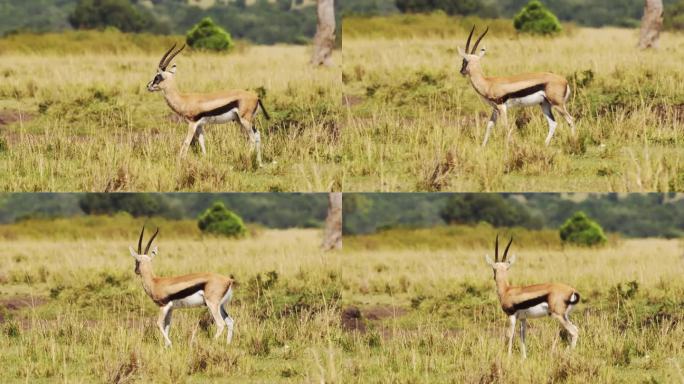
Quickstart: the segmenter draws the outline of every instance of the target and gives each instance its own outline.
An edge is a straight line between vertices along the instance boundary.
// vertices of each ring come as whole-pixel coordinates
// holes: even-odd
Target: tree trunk
[[[659,36],[663,23],[663,4],[662,0],[645,0],[644,14],[642,19],[642,23],[640,36],[639,47],[640,49],[657,48]]]
[[[336,22],[335,19],[334,0],[317,0],[317,13],[318,19],[317,28],[317,32],[314,39],[314,50],[311,63],[315,65],[323,65],[328,66],[332,65],[332,55],[336,38],[335,37]]]
[[[331,192],[328,196],[329,203],[324,237],[323,248],[325,250],[342,249],[342,193],[338,192]]]

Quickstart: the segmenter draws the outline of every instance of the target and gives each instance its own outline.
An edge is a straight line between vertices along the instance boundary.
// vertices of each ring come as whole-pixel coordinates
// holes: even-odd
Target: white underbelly
[[[201,306],[205,304],[204,295],[203,289],[193,294],[182,299],[174,300],[174,307],[192,307]]]
[[[539,91],[524,97],[518,98],[509,98],[506,102],[507,107],[521,107],[525,106],[538,105],[542,103],[546,97],[545,91]]]
[[[201,123],[210,124],[217,124],[226,123],[238,120],[238,110],[239,109],[235,108],[223,114],[215,116],[206,116],[201,119]]]
[[[517,317],[522,319],[529,318],[534,318],[548,316],[549,310],[548,303],[544,302],[532,307],[522,310],[516,312]]]

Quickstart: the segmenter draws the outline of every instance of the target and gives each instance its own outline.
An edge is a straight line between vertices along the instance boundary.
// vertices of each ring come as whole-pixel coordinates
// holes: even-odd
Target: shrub
[[[229,51],[234,47],[234,43],[230,34],[214,23],[212,19],[206,16],[187,33],[186,41],[189,46],[198,49],[203,49],[217,51]]]
[[[168,32],[168,27],[157,22],[154,18],[151,13],[143,9],[136,8],[129,0],[79,0],[73,12],[69,16],[69,22],[75,29],[103,29],[107,27],[114,27],[124,32],[138,32],[147,31],[159,33]]]
[[[666,29],[675,30],[684,30],[684,0],[680,0],[680,1],[665,8],[664,25]]]
[[[198,225],[202,232],[210,233],[232,237],[242,237],[246,232],[246,228],[241,218],[233,212],[227,209],[222,202],[215,202],[210,208],[200,215]]]
[[[562,28],[556,16],[549,10],[538,0],[531,0],[514,18],[514,28],[520,32],[547,35],[552,35],[560,32]]]
[[[562,241],[578,245],[589,246],[602,245],[606,243],[607,239],[601,226],[590,218],[582,211],[578,211],[560,227],[560,236]]]

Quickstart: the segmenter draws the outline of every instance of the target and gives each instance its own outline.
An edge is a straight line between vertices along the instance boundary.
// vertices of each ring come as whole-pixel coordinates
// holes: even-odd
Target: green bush
[[[607,239],[601,226],[590,218],[582,211],[578,211],[560,227],[560,237],[563,242],[575,244],[575,245],[590,246],[602,245],[606,243]]]
[[[189,46],[193,48],[217,51],[229,51],[234,47],[234,43],[230,34],[214,23],[212,19],[208,17],[205,17],[188,32],[186,37],[186,41]]]
[[[664,25],[666,29],[673,30],[684,30],[684,0],[680,0],[679,2],[670,5],[666,7],[664,14]]]
[[[531,0],[514,18],[514,26],[517,31],[527,33],[547,35],[551,35],[559,33],[562,28],[556,16],[538,0]]]
[[[198,222],[198,227],[202,232],[223,235],[229,237],[242,237],[246,232],[246,228],[241,218],[236,214],[226,208],[223,202],[215,202],[210,208],[200,215]]]

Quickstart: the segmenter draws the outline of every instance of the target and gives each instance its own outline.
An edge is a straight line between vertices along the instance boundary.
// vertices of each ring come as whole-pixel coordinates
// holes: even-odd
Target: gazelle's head
[[[141,265],[147,266],[151,266],[152,259],[156,256],[158,252],[158,248],[155,246],[150,254],[149,251],[153,241],[159,232],[158,228],[152,237],[151,237],[146,246],[144,252],[142,250],[142,242],[145,228],[144,225],[139,236],[137,251],[131,246],[129,246],[129,250],[131,254],[135,260],[135,273],[139,275],[142,273],[140,269]]]
[[[497,234],[495,245],[495,258],[493,262],[488,254],[485,257],[486,262],[492,267],[494,275],[494,279],[496,280],[497,274],[501,275],[505,275],[508,270],[514,263],[516,259],[516,257],[514,253],[508,261],[507,259],[507,255],[513,239],[512,236],[505,249],[501,260],[499,260],[498,250],[499,246],[498,236]]]
[[[172,54],[171,53],[177,45],[175,43],[164,55],[159,63],[157,71],[152,81],[147,86],[148,92],[154,92],[163,90],[174,77],[176,72],[176,66],[175,64],[168,69],[170,62],[185,48],[185,44],[178,50]]]
[[[475,29],[474,25],[469,35],[466,45],[465,52],[458,46],[458,51],[459,55],[463,58],[462,67],[460,73],[464,76],[470,75],[472,68],[479,64],[479,60],[484,56],[486,51],[484,46],[478,54],[477,49],[479,44],[488,31],[488,26],[485,31],[476,41],[474,47],[470,50],[471,39]]]

